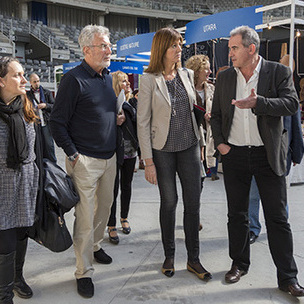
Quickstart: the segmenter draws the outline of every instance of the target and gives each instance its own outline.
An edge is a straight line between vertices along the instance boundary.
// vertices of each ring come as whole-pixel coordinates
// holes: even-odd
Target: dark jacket
[[[133,146],[137,151],[138,147],[137,131],[136,124],[136,109],[128,102],[124,102],[123,105],[124,114],[126,119],[124,123],[121,126],[117,126],[117,145],[116,150],[117,162],[120,166],[121,165],[123,164],[124,156],[124,140],[131,140]]]
[[[287,164],[287,168],[286,175],[290,174],[289,173],[292,162],[298,164],[300,164],[303,156],[304,149],[302,129],[301,122],[301,114],[300,107],[295,115],[289,116],[285,116],[284,119],[284,127],[287,131],[288,135],[288,145]]]
[[[53,96],[52,92],[40,86],[40,87],[43,91],[45,98],[46,107],[43,110],[42,108],[43,117],[46,123],[48,123],[53,106],[55,101]],[[36,103],[40,103],[41,102],[36,100],[33,92],[31,88],[30,91],[27,92],[27,96],[32,103],[34,104],[33,102],[35,99]]]
[[[138,147],[137,131],[136,120],[136,110],[130,103],[126,102],[123,105],[123,109],[126,117],[126,121],[122,124],[123,138],[127,140],[131,140],[133,146],[137,151]]]
[[[257,90],[257,102],[256,107],[253,111],[257,116],[258,129],[266,150],[268,161],[272,169],[277,175],[281,176],[286,173],[286,163],[288,143],[288,135],[286,130],[284,129],[282,116],[287,116],[295,114],[297,112],[299,105],[297,94],[294,86],[291,72],[289,68],[278,63],[267,61],[261,58],[261,69],[259,75]],[[228,143],[228,139],[232,123],[235,106],[231,104],[231,100],[236,98],[236,92],[237,74],[233,67],[219,73],[215,90],[211,118],[212,133],[214,138],[215,148],[222,143]]]

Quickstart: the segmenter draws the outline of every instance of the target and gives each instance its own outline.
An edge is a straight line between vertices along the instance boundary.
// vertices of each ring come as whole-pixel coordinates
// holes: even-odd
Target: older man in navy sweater
[[[51,128],[53,136],[58,146],[62,147],[67,156],[66,161],[67,172],[71,176],[81,198],[75,209],[75,219],[73,240],[76,259],[76,269],[75,276],[77,280],[77,291],[82,296],[88,298],[94,296],[94,286],[92,282],[93,268],[93,256],[98,263],[108,264],[112,262],[111,257],[106,254],[100,246],[108,220],[113,199],[113,190],[116,171],[116,125],[117,121],[116,108],[116,97],[112,87],[112,80],[107,69],[110,63],[111,47],[109,39],[109,30],[103,26],[88,25],[80,32],[79,43],[85,57],[81,64],[67,73],[61,81],[51,117]]]

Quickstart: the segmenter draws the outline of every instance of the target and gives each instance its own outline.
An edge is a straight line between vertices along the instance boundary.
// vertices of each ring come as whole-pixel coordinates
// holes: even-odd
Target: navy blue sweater
[[[115,152],[116,144],[116,97],[112,87],[112,78],[108,73],[107,68],[103,70],[102,76],[96,72],[84,61],[81,64],[65,74],[61,81],[51,115],[50,124],[53,137],[59,147],[62,147],[67,155],[72,155],[77,151],[84,155],[96,158],[107,159],[111,158]]]

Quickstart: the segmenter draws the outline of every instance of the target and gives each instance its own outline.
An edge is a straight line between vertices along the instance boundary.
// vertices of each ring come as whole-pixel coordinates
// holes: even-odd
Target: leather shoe
[[[235,283],[239,281],[241,277],[242,276],[247,274],[247,271],[239,269],[238,266],[235,265],[231,267],[230,271],[228,271],[225,275],[225,279],[226,283]]]
[[[161,271],[162,269],[162,273],[168,277],[172,277],[173,276],[175,272],[174,265],[174,259],[172,258],[166,258],[164,262]]]
[[[295,283],[285,286],[279,287],[279,289],[285,292],[289,292],[292,296],[299,297],[300,297],[304,296],[304,288],[297,283]]]
[[[124,234],[129,234],[131,231],[130,224],[129,226],[129,221],[126,219],[122,219],[120,220],[122,225],[122,230]],[[126,226],[123,226],[124,223]]]
[[[31,298],[33,295],[32,289],[30,287],[25,281],[23,277],[24,276],[20,276],[14,283],[14,291],[20,298],[27,299]]]
[[[250,236],[249,240],[250,244],[253,244],[256,240],[258,237],[259,236],[256,236],[251,230],[250,232]]]
[[[113,227],[115,228],[108,228],[109,241],[113,244],[116,244],[116,246],[119,242],[119,238],[117,234],[117,228]],[[114,236],[111,236],[111,232],[115,232],[113,233],[117,235]]]
[[[94,286],[91,278],[81,278],[76,280],[77,282],[77,290],[79,294],[80,295],[86,298],[90,298],[93,297],[94,293]]]
[[[212,277],[211,273],[206,270],[200,263],[197,263],[190,265],[188,261],[187,265],[187,269],[188,271],[193,273],[200,279],[206,281],[208,281],[213,278]]]
[[[95,252],[94,253],[94,257],[96,261],[97,262],[103,264],[108,264],[112,263],[112,259],[109,255],[108,256],[102,248],[99,248],[101,249]]]

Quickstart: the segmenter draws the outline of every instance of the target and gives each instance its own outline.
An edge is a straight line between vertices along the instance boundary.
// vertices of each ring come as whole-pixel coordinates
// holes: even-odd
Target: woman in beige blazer
[[[212,276],[201,264],[199,258],[199,237],[198,233],[200,200],[200,163],[201,153],[200,146],[204,146],[204,139],[202,130],[198,128],[193,111],[193,105],[196,101],[196,96],[193,87],[193,72],[189,70],[180,68],[181,63],[182,37],[176,30],[169,28],[163,28],[156,32],[152,43],[150,65],[141,79],[138,100],[138,112],[137,119],[138,135],[142,156],[145,161],[145,177],[151,184],[158,184],[160,195],[160,222],[165,258],[161,271],[170,278],[174,275],[175,242],[174,238],[176,206],[178,199],[176,181],[176,172],[181,182],[184,208],[184,231],[188,258],[187,269],[197,275],[200,279],[209,280]]]
[[[194,82],[195,88],[206,111],[205,117],[206,127],[206,152],[205,150],[207,168],[211,169],[210,170],[212,181],[218,180],[219,178],[217,174],[217,167],[216,158],[212,156],[215,154],[214,144],[214,140],[213,140],[210,122],[214,90],[214,85],[208,82],[209,77],[211,73],[209,57],[205,55],[199,54],[201,55],[195,55],[189,58],[185,64],[186,67],[194,71]]]

